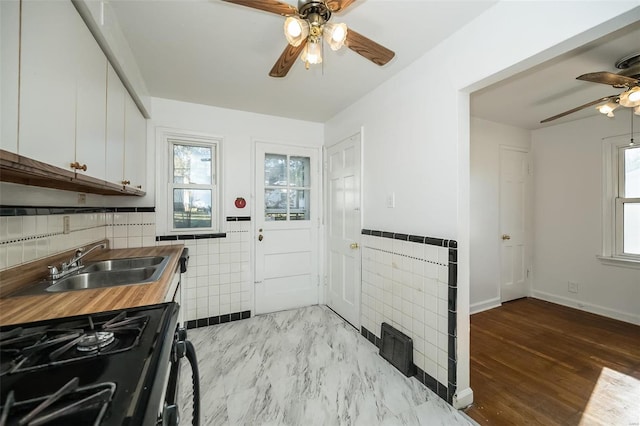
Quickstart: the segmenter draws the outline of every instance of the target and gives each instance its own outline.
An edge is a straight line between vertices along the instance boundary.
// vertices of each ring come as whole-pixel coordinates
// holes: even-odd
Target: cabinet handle
[[[70,167],[76,170],[88,171],[87,170],[87,166],[86,164],[80,165],[80,163],[76,161],[70,164]]]
[[[123,180],[121,183],[124,185],[129,185],[132,183],[128,180]]]

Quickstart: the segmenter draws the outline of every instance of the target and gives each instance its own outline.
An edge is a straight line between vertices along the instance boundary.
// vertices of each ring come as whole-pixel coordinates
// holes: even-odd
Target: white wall
[[[500,233],[499,191],[500,187],[500,146],[514,147],[529,150],[531,143],[530,131],[477,118],[471,117],[471,194],[470,279],[470,307],[472,313],[500,305],[500,254],[501,242],[498,237]]]
[[[410,66],[343,111],[326,123],[326,144],[332,144],[357,132],[363,125],[363,227],[367,228],[457,239],[459,244],[458,299],[458,395],[463,401],[453,401],[460,406],[471,401],[472,395],[469,385],[469,229],[470,219],[469,106],[468,93],[572,49],[640,18],[639,2],[517,2],[505,1],[498,4],[464,27]],[[396,193],[396,209],[386,209],[385,202],[388,192]],[[613,19],[630,10],[625,16]]]
[[[599,115],[589,118],[538,130],[532,131],[532,146],[534,169],[534,237],[533,296],[543,299],[635,323],[640,325],[640,270],[602,264],[596,257],[602,253],[602,138],[630,133],[629,111],[616,111],[616,118],[610,119]],[[579,294],[569,293],[567,289],[568,281],[577,282],[579,286]]]

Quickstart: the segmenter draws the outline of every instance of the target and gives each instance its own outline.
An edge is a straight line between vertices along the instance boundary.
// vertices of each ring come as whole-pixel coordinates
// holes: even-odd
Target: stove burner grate
[[[114,332],[99,332],[89,333],[82,335],[77,343],[76,349],[81,352],[93,352],[106,347],[113,343],[115,341]]]

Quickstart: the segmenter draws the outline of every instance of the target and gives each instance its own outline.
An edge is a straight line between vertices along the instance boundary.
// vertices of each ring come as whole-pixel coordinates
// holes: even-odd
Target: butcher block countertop
[[[90,289],[64,292],[33,295],[3,295],[0,299],[0,325],[16,324],[41,320],[149,305],[163,302],[177,267],[182,249],[181,245],[164,246],[126,249],[113,249],[97,250],[86,258],[86,263],[99,260],[152,256],[171,256],[163,273],[158,281],[146,284],[119,286],[100,289]],[[20,272],[19,267],[8,271],[15,277]],[[10,281],[10,278],[4,273],[0,280]],[[46,276],[46,262],[41,275]],[[25,287],[27,283],[20,285],[21,289]]]

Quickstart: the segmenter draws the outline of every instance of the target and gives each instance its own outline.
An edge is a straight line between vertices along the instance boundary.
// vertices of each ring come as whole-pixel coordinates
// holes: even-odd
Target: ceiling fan
[[[365,58],[380,66],[385,65],[395,56],[394,52],[349,28],[345,24],[329,22],[333,13],[338,13],[343,11],[357,0],[299,0],[297,8],[287,3],[276,0],[221,0],[228,2],[285,16],[284,31],[288,44],[268,75],[275,77],[285,77],[299,55],[304,62],[307,70],[311,64],[318,64],[322,62],[322,41],[325,40],[332,50],[338,50],[344,45]]]
[[[541,121],[541,123],[546,123],[595,105],[596,109],[601,113],[610,117],[614,116],[613,111],[617,108],[621,106],[633,108],[636,115],[640,115],[640,53],[633,53],[618,60],[615,64],[616,68],[622,70],[617,73],[606,72],[604,71],[584,74],[577,77],[576,79],[584,81],[609,85],[619,89],[626,89],[621,93],[604,97],[598,99],[546,119]]]

